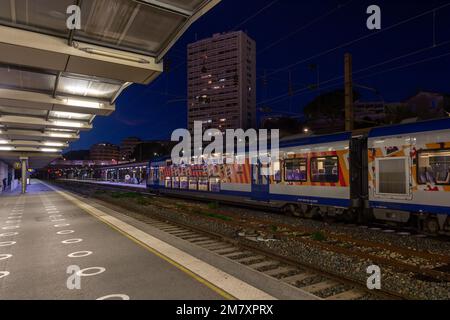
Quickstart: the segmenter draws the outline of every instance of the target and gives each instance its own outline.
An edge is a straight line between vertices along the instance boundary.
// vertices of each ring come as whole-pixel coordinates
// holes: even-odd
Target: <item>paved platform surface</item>
[[[152,253],[83,210],[75,204],[40,182],[34,182],[29,188],[29,194],[21,195],[16,192],[0,196],[0,300],[11,299],[87,299],[92,300],[104,297],[115,299],[223,299],[224,296],[157,255]],[[68,289],[78,285],[78,278],[81,289]],[[69,266],[75,267],[67,273]]]

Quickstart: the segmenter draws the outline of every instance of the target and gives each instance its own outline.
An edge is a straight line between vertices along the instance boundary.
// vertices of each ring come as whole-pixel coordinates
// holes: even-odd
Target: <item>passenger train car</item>
[[[273,176],[263,176],[261,165],[250,165],[248,159],[244,165],[213,164],[174,166],[169,159],[150,162],[147,187],[157,192],[214,201],[226,201],[247,205],[277,208],[289,213],[304,217],[333,217],[349,221],[365,221],[373,219],[396,224],[407,224],[431,234],[450,232],[450,118],[418,123],[376,128],[363,135],[355,135],[349,132],[330,135],[305,137],[297,139],[287,139],[280,141],[280,161],[272,165]]]
[[[369,206],[373,211],[375,218],[386,221],[393,221],[406,223],[414,221],[420,229],[433,233],[444,230],[448,231],[450,227],[449,217],[450,213],[450,119],[446,119],[374,129],[370,133],[368,139],[369,195]]]

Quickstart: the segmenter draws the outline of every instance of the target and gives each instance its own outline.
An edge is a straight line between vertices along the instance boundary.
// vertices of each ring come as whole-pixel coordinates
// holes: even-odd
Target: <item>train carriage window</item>
[[[307,159],[305,158],[297,159],[288,159],[284,161],[285,173],[285,181],[290,182],[295,182],[293,181],[302,182],[306,182],[307,180]]]
[[[216,177],[212,177],[211,179],[210,177],[210,191],[213,192],[220,192],[220,179]]]
[[[282,180],[282,172],[281,163],[280,161],[276,161],[272,163],[272,169],[273,181],[277,182],[281,182]]]
[[[171,190],[172,186],[172,179],[170,177],[166,177],[165,182],[165,186],[166,188],[170,188]]]
[[[382,158],[377,160],[378,165],[377,168],[378,172],[377,179],[378,177],[377,189],[377,193],[382,194],[391,194],[404,195],[408,194],[408,163],[406,158]]]
[[[155,170],[154,168],[150,168],[150,173],[147,177],[147,183],[148,185],[152,185],[156,183],[155,174],[154,176]]]
[[[190,177],[189,180],[189,189],[192,190],[198,190],[198,178],[194,177]]]
[[[178,177],[173,177],[172,181],[172,185],[173,189],[180,189],[180,178]]]
[[[201,191],[209,191],[209,179],[207,178],[201,177],[203,178],[199,178],[198,183],[198,190]]]
[[[418,153],[418,168],[417,172],[418,176],[418,183],[421,184],[428,184],[426,183],[441,185],[450,185],[450,150],[426,150]]]
[[[339,182],[339,161],[337,156],[332,157],[324,157],[312,158],[310,163],[311,169],[311,181],[314,182],[335,183]]]
[[[189,187],[188,177],[184,176],[182,177],[180,177],[180,189],[188,189]]]

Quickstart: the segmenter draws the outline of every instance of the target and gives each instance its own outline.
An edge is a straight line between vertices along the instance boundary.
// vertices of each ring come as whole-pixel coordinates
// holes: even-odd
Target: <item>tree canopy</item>
[[[324,93],[318,96],[304,107],[304,113],[306,117],[310,120],[315,120],[320,118],[326,119],[331,123],[338,119],[344,119],[345,115],[345,91],[342,89],[338,89],[333,91]],[[354,101],[358,100],[360,95],[357,91],[354,91]]]

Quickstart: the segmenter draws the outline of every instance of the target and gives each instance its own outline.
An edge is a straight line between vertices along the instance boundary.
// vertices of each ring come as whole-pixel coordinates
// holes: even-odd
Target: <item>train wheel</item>
[[[350,210],[345,210],[342,216],[345,222],[349,223],[353,223],[357,221],[357,214],[353,211],[349,209]]]
[[[297,207],[293,204],[288,204],[284,206],[283,209],[282,208],[284,214],[288,216],[298,216]]]
[[[437,235],[439,232],[440,228],[438,220],[435,218],[428,217],[424,222],[424,228],[426,233],[433,235]]]

